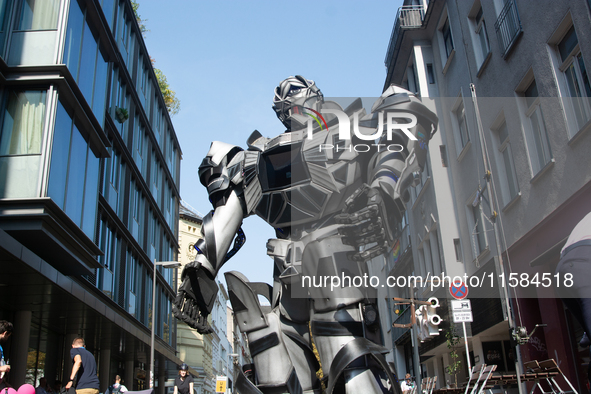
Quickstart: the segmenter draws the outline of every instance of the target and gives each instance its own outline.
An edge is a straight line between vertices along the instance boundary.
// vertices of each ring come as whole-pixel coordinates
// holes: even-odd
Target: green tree
[[[446,332],[446,344],[449,350],[450,350],[449,355],[451,359],[450,364],[446,367],[446,371],[449,375],[454,377],[455,386],[457,387],[457,375],[461,367],[461,361],[457,359],[460,357],[456,350],[457,347],[460,343],[460,337],[456,333],[455,325],[451,325],[449,329]]]
[[[155,60],[150,58],[157,79],[159,87],[164,98],[166,108],[171,116],[177,114],[180,110],[180,101],[176,95],[175,91],[171,89],[169,84],[165,75],[161,70],[154,67]],[[131,0],[132,5],[138,24],[143,36],[148,30],[145,23],[148,19],[142,19],[138,11],[139,7],[139,1]]]
[[[180,101],[177,97],[175,92],[171,89],[166,77],[160,69],[154,68],[154,71],[158,81],[158,84],[164,98],[164,101],[168,111],[172,115],[176,115],[180,110]]]
[[[146,26],[145,21],[146,23],[147,19],[142,19],[139,13],[138,12],[139,6],[139,2],[135,1],[136,0],[131,0],[132,7],[134,11],[140,30],[145,37],[145,33],[149,31]]]

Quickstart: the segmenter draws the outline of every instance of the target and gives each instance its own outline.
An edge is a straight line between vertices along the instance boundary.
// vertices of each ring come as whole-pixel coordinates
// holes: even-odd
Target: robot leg
[[[236,387],[239,393],[244,394],[256,393],[273,394],[277,393],[304,394],[320,393],[320,386],[315,374],[317,368],[314,357],[305,338],[301,334],[301,327],[284,319],[281,315],[278,307],[260,305],[257,295],[262,295],[273,302],[271,297],[272,291],[271,287],[266,284],[248,282],[246,277],[238,272],[232,271],[225,274],[229,296],[238,324],[240,331],[247,334],[251,356],[254,362],[255,376],[256,385],[249,381],[243,375],[236,380]],[[305,328],[307,333],[307,324]]]
[[[311,328],[315,343],[319,353],[324,374],[328,374],[328,387],[327,394],[340,393],[380,393],[389,392],[400,394],[400,387],[390,367],[383,356],[389,351],[380,345],[381,341],[379,319],[376,306],[368,290],[341,283],[339,287],[325,286],[317,287],[311,286],[309,290],[313,303],[311,322]],[[320,277],[364,276],[368,273],[365,263],[349,261],[346,256],[353,248],[343,244],[340,237],[336,236],[312,241],[307,245],[302,258],[304,274]]]

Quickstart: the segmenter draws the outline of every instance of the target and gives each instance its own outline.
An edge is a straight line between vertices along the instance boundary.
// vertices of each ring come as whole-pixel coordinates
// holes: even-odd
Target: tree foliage
[[[450,376],[454,376],[455,385],[457,388],[457,375],[461,367],[461,361],[457,359],[460,357],[456,349],[460,342],[460,337],[456,334],[456,330],[454,324],[446,331],[446,345],[450,351],[449,355],[451,359],[449,364],[446,368],[446,371]]]
[[[161,70],[154,67],[155,59],[150,58],[156,77],[158,81],[158,85],[164,98],[165,105],[170,115],[176,115],[180,110],[180,101],[176,95],[175,91],[171,89],[169,84],[165,75]],[[138,11],[139,7],[139,1],[131,0],[132,6],[141,31],[143,36],[148,30],[145,23],[148,19],[142,19]]]
[[[142,19],[138,11],[139,7],[139,2],[135,1],[136,0],[131,0],[132,7],[134,11],[135,16],[143,36],[145,36],[145,33],[149,31],[145,23],[148,19]]]
[[[176,115],[180,110],[180,100],[176,97],[176,93],[171,89],[166,77],[160,69],[154,68],[154,71],[157,78],[159,87],[163,95],[165,104],[169,113],[172,115]]]

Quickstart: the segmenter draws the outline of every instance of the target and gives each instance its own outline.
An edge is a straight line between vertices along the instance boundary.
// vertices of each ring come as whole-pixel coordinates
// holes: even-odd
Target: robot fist
[[[194,261],[184,266],[181,277],[181,283],[176,297],[172,306],[172,312],[177,319],[181,320],[191,327],[196,329],[200,334],[207,334],[213,332],[207,321],[207,317],[211,313],[217,295],[218,287],[210,273],[198,261]]]
[[[388,250],[393,238],[390,230],[388,226],[387,214],[384,201],[379,190],[364,184],[347,199],[342,213],[335,216],[335,222],[344,225],[339,228],[339,233],[342,237],[342,243],[356,247],[357,251],[349,253],[349,258],[354,261],[367,261],[386,252]]]

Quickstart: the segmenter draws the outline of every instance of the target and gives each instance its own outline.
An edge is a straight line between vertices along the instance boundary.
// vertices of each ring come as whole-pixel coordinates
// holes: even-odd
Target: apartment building
[[[520,0],[466,1],[404,1],[396,18],[385,61],[387,72],[385,88],[391,84],[401,85],[414,92],[438,114],[440,126],[429,146],[429,164],[407,206],[408,227],[405,253],[390,259],[390,273],[395,274],[468,275],[492,281],[469,289],[474,322],[467,324],[470,364],[497,364],[500,372],[522,371],[524,361],[555,358],[576,389],[586,393],[586,351],[576,346],[583,332],[556,295],[554,286],[565,285],[564,278],[553,277],[561,249],[574,225],[591,210],[591,178],[589,152],[591,145],[591,92],[586,66],[591,64],[590,6],[587,1],[538,1],[534,3]],[[450,363],[444,334],[451,324],[448,289],[418,288],[415,294],[422,299],[435,295],[443,300],[440,313],[444,320],[441,334],[421,344],[409,330],[391,329],[391,340],[400,374],[411,368],[423,376],[439,375],[438,386],[444,386],[454,379],[444,370]],[[543,324],[525,345],[514,347],[512,331],[523,326],[529,334],[537,324]],[[397,305],[390,305],[396,321],[404,322],[410,318]],[[467,355],[459,349],[464,364],[457,379],[465,380]],[[544,277],[552,277],[559,282],[549,285],[539,281]],[[463,337],[461,325],[457,325],[458,333]]]
[[[156,369],[154,374],[158,393],[164,393],[165,382],[174,377],[180,360],[176,354],[176,323],[171,314],[175,276],[172,270],[158,266],[154,306],[152,302],[154,262],[177,260],[179,181],[181,150],[156,79],[130,0],[15,0],[0,2],[0,125],[0,271],[0,316],[15,323],[15,332],[7,350],[12,366],[9,380],[16,387],[26,382],[36,385],[40,377],[67,382],[71,365],[69,350],[73,337],[82,336],[96,360],[103,392],[119,373],[129,389],[139,390],[148,387],[151,329],[155,332]],[[151,327],[151,315],[155,314],[156,325]]]

